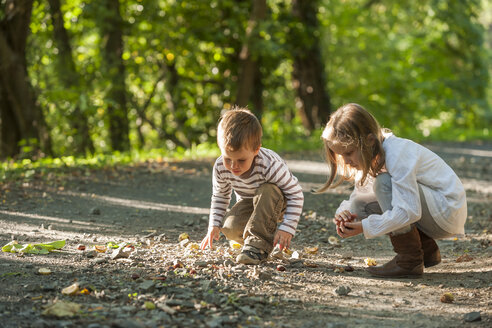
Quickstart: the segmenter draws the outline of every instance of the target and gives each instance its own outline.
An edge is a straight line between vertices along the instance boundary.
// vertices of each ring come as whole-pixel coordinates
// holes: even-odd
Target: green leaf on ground
[[[66,240],[60,240],[52,242],[48,243],[28,244],[20,244],[16,241],[10,242],[1,248],[3,252],[18,253],[37,254],[41,254],[43,255],[58,249],[60,249],[65,246]]]

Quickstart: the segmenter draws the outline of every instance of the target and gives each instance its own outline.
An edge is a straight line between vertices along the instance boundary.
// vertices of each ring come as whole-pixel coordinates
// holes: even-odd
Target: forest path
[[[327,169],[320,153],[283,154],[291,169],[299,179],[305,192],[304,213],[291,248],[300,254],[301,259],[275,259],[256,267],[237,265],[232,261],[237,252],[222,237],[214,251],[199,252],[194,247],[206,233],[210,201],[212,160],[169,162],[151,162],[140,165],[103,170],[71,169],[36,172],[30,180],[1,184],[0,227],[0,242],[2,246],[15,239],[20,244],[66,240],[64,250],[46,255],[23,255],[0,253],[0,327],[190,327],[230,327],[347,327],[355,325],[365,327],[426,326],[439,327],[490,327],[492,323],[492,246],[492,144],[429,144],[459,175],[467,190],[469,216],[466,225],[466,237],[458,240],[450,239],[438,241],[443,258],[442,264],[428,269],[421,279],[377,279],[366,274],[364,258],[373,258],[382,263],[392,258],[393,252],[387,237],[367,240],[360,236],[331,244],[328,237],[336,235],[331,218],[340,201],[348,197],[350,187],[342,186],[320,196],[308,192],[325,181]],[[55,300],[76,303],[81,307],[72,318],[41,315]],[[130,243],[135,247],[129,258],[113,259],[109,248],[106,253],[95,252],[94,245],[104,246],[109,242]],[[89,294],[63,295],[61,290],[75,282]],[[446,293],[454,294],[454,303],[442,303],[439,298]],[[180,245],[178,235],[189,234],[190,245]],[[481,321],[469,322],[473,312],[480,312]],[[50,268],[51,275],[38,275],[39,268]],[[344,286],[352,289],[347,295],[342,295]],[[87,246],[85,251],[77,250],[79,243]],[[277,271],[277,265],[282,265],[285,271]]]

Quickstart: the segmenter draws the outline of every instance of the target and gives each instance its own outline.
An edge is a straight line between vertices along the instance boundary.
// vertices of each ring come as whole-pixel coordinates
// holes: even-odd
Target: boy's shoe
[[[239,263],[251,265],[256,265],[264,261],[268,258],[268,253],[253,246],[245,246],[239,255],[237,256],[236,261]]]

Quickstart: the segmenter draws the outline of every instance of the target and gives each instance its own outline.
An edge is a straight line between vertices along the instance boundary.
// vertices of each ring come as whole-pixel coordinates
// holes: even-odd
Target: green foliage
[[[101,153],[84,157],[64,156],[56,158],[49,157],[32,160],[27,158],[20,160],[10,160],[2,162],[0,166],[0,178],[3,182],[10,181],[22,182],[23,181],[29,181],[40,176],[44,176],[50,173],[57,174],[58,172],[63,175],[66,170],[79,169],[79,170],[102,169],[112,168],[121,165],[136,165],[147,162],[154,161],[180,160],[218,157],[220,153],[216,144],[204,143],[198,145],[194,145],[187,149],[181,148],[171,151],[164,149],[152,149],[147,151],[139,150],[135,150],[131,152],[123,152]]]
[[[404,2],[381,1],[375,2],[369,7],[364,7],[365,1],[338,2],[330,1],[322,20],[325,30],[325,49],[332,59],[328,63],[327,69],[330,76],[330,90],[340,90],[332,95],[334,103],[358,102],[373,112],[383,125],[404,136],[422,138],[440,132],[443,137],[457,129],[490,139],[490,134],[481,134],[490,124],[490,104],[485,101],[484,92],[489,86],[489,74],[486,63],[490,61],[490,55],[485,52],[482,38],[484,28],[476,21],[481,7],[479,1],[468,0],[456,2],[430,1]]]
[[[484,40],[486,22],[479,20],[490,4],[476,0],[450,1],[425,0],[413,1],[320,0],[318,7],[319,30],[301,25],[293,16],[290,1],[268,0],[267,18],[255,27],[259,37],[251,41],[250,54],[261,63],[264,111],[262,121],[265,131],[264,144],[275,149],[290,150],[320,146],[319,132],[304,131],[297,114],[296,99],[292,78],[292,54],[310,46],[312,34],[319,34],[326,68],[327,86],[333,104],[337,107],[348,102],[358,102],[373,112],[380,122],[400,135],[417,139],[465,139],[490,138],[492,89],[489,76],[491,54]],[[111,152],[105,97],[112,82],[102,69],[102,41],[100,26],[108,24],[107,11],[102,2],[91,0],[62,1],[65,26],[69,34],[75,66],[81,80],[68,89],[57,72],[58,50],[53,40],[53,31],[47,1],[34,1],[28,51],[29,76],[50,130],[55,152],[61,158],[70,158],[81,134],[74,127],[74,110],[78,107],[87,119],[96,154],[86,158],[86,165],[131,161],[155,153],[155,149],[163,149],[159,156],[190,156],[215,143],[216,124],[221,112],[234,104],[239,70],[239,54],[246,39],[252,4],[247,1],[158,0],[154,1],[130,0],[120,2],[123,21],[124,49],[122,55],[125,64],[131,151],[128,155],[103,155]],[[30,149],[23,149],[25,158],[30,158]]]

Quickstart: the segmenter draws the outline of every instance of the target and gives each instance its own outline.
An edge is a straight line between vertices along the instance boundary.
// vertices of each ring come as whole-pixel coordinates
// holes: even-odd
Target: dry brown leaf
[[[466,254],[459,256],[456,260],[456,262],[460,263],[461,262],[468,262],[473,260],[474,258],[467,254]]]

